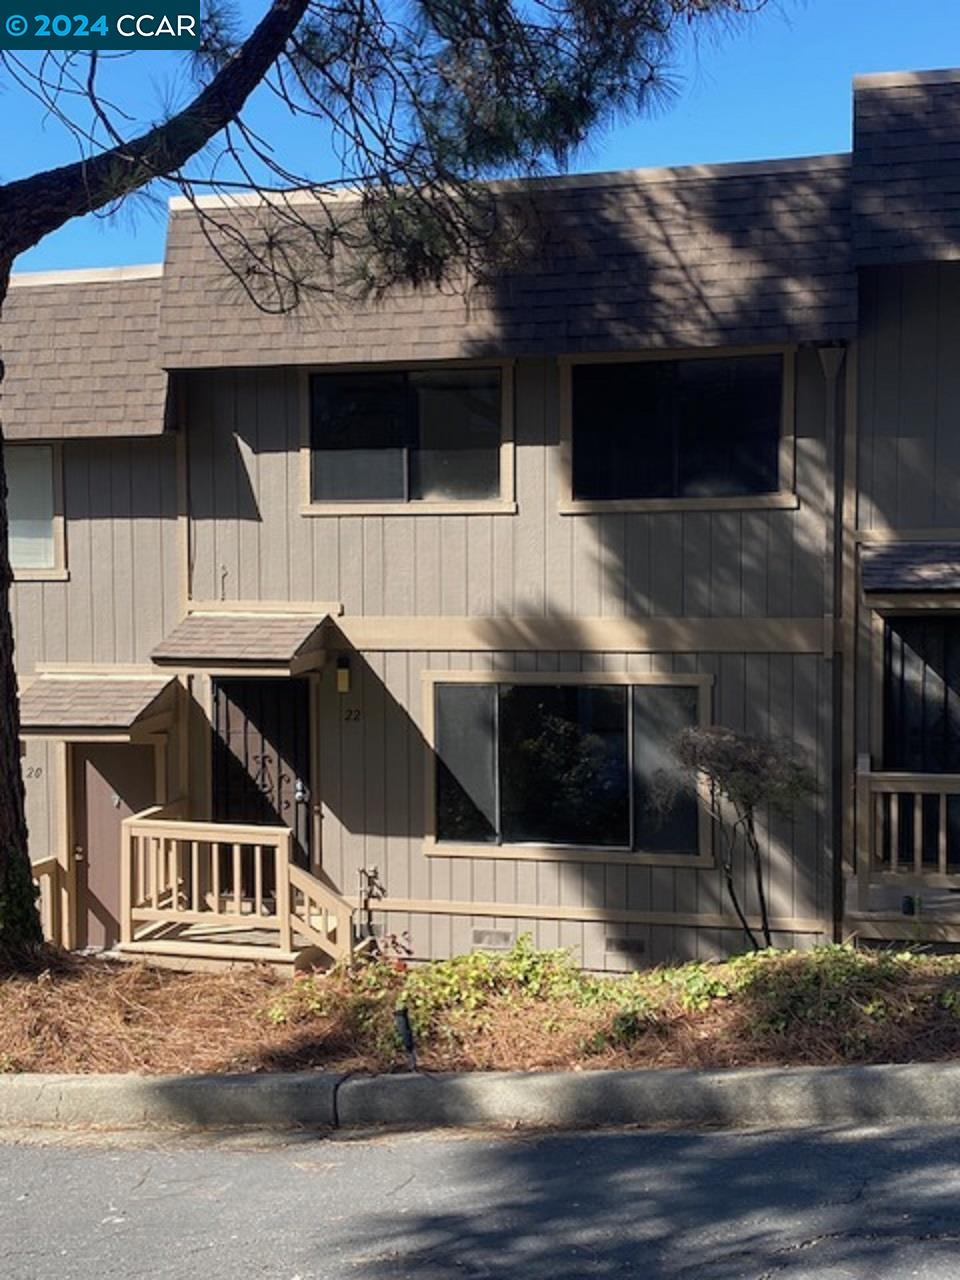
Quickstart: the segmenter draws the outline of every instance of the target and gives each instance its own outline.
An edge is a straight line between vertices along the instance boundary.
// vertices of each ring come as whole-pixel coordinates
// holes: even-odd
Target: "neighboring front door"
[[[311,847],[310,764],[310,685],[308,679],[232,678],[213,681],[213,739],[212,762],[213,819],[217,822],[250,823],[289,827],[295,835],[295,861],[309,868]]]
[[[101,948],[113,946],[119,939],[121,836],[121,824],[124,818],[148,808],[155,803],[155,752],[151,746],[118,743],[90,744],[73,746],[74,828],[74,848],[78,910],[77,946]]]
[[[960,774],[960,618],[929,613],[888,617],[885,627],[883,768],[890,771],[923,774]],[[941,798],[935,793],[920,798],[904,792],[897,800],[896,823],[890,826],[892,798],[883,799],[887,843],[896,828],[899,863],[909,865],[914,861],[916,832],[921,830],[921,859],[929,871],[937,869],[939,861]],[[947,863],[960,861],[960,795],[950,795],[945,801]]]

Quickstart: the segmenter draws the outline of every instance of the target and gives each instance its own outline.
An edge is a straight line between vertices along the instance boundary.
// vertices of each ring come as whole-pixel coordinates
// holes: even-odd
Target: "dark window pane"
[[[413,442],[409,394],[405,375],[399,374],[316,374],[311,381],[312,497],[319,501],[405,500],[407,493],[407,453]]]
[[[776,491],[779,485],[779,461],[782,385],[782,358],[778,356],[755,356],[747,357],[676,361],[676,413],[679,467],[678,494],[682,496],[736,496]]]
[[[495,769],[496,747],[496,686],[492,684],[451,684],[437,684],[435,696],[436,736],[436,835],[438,840],[468,842],[494,842],[496,838],[496,792]]]
[[[637,685],[632,688],[634,721],[633,761],[634,781],[634,849],[645,852],[697,852],[699,845],[698,805],[695,796],[681,790],[666,813],[652,802],[654,789],[661,774],[675,774],[677,767],[670,745],[681,730],[696,724],[698,719],[698,691],[692,686]]]
[[[672,496],[674,492],[674,441],[671,423],[671,365],[661,361],[573,366],[572,383],[573,459],[573,493],[579,499],[622,499]]]
[[[783,363],[781,355],[758,356],[646,361],[574,366],[572,378],[573,486],[576,499],[607,499],[735,496],[776,491],[778,487]]]
[[[442,370],[421,372],[326,374],[315,375],[311,382],[312,493],[315,501],[452,500],[496,498],[500,491],[501,403],[499,369],[487,370]]]
[[[430,501],[497,498],[500,491],[501,396],[499,370],[450,370],[412,373],[410,382],[418,426],[417,446],[410,459],[410,498]]]
[[[500,756],[501,832],[504,842],[540,842],[548,844],[626,847],[629,843],[629,799],[626,731],[626,687],[502,685],[500,689]]]

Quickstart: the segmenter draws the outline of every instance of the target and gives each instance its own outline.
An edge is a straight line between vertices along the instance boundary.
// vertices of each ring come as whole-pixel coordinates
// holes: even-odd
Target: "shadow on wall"
[[[459,917],[448,940],[454,951],[471,949],[471,926],[506,927],[513,903],[583,907],[588,915],[599,910],[720,915],[733,920],[719,869],[567,862],[551,864],[509,859],[425,857],[420,849],[426,827],[425,770],[434,768],[435,756],[416,719],[422,696],[421,669],[469,668],[470,655],[359,654],[350,650],[351,695],[335,694],[332,673],[325,674],[322,684],[320,773],[323,783],[325,872],[338,891],[353,893],[361,866],[378,866],[389,897],[503,904],[503,917]],[[821,706],[819,656],[699,655],[644,655],[645,670],[705,671],[717,676],[716,719],[757,733],[766,729],[762,716],[783,717],[778,731],[794,737],[819,761],[816,707]],[[606,946],[610,935],[640,943],[640,964],[700,958],[743,949],[744,941],[738,927],[704,929],[613,920],[551,924],[510,920],[516,930],[532,929],[541,945],[572,945],[579,960],[594,967],[632,968],[638,962]],[[815,916],[819,884],[817,805],[791,819],[770,820],[763,832],[769,872],[769,894],[773,917]],[[639,670],[635,656],[515,652],[505,649],[472,661],[478,671],[557,672],[559,681],[569,671]],[[758,914],[752,874],[745,859],[736,871],[747,912]],[[422,919],[413,939],[418,954],[426,954],[426,925]],[[777,934],[781,945],[803,944],[791,934]]]
[[[504,274],[475,290],[470,300],[468,353],[539,357],[564,352],[734,345],[776,341],[822,342],[850,337],[856,321],[856,280],[851,259],[848,165],[842,160],[787,171],[580,189],[560,185],[537,208],[539,244],[530,269]],[[577,616],[820,617],[824,609],[831,443],[824,438],[824,381],[815,350],[803,348],[798,357],[797,442],[798,511],[580,515],[555,519],[558,400],[555,388],[540,387],[540,412],[517,417],[517,446],[522,451],[545,450],[549,460],[540,490],[520,494],[520,513],[494,554],[518,565],[514,595],[496,606],[513,617],[552,615],[570,623],[569,654],[510,654],[510,623],[490,623],[487,642],[499,648],[493,659],[506,669],[533,661],[546,670],[599,669],[624,657],[580,658],[576,645]],[[360,658],[364,698],[380,708],[382,731],[338,735],[336,771],[323,799],[344,830],[335,859],[340,887],[349,888],[362,860],[390,862],[380,851],[393,840],[410,886],[418,875],[421,897],[429,871],[413,869],[423,828],[421,762],[429,755],[419,731],[379,670]],[[267,453],[294,455],[300,444],[296,370],[231,373],[223,404],[196,378],[197,412],[223,428],[193,471],[192,498],[199,519],[260,521],[258,468]],[[816,762],[823,790],[817,806],[821,819],[828,811],[827,688],[818,655],[653,655],[653,669],[707,670],[716,676],[715,719],[750,732],[787,734]],[[558,901],[569,890],[600,906],[614,897],[642,910],[719,901],[717,888],[690,887],[695,873],[631,868],[595,878],[588,868],[569,865],[553,870]],[[900,500],[904,487],[930,485],[928,453],[902,446],[912,427],[891,377],[907,341],[899,336],[876,355],[877,405],[900,461],[894,493],[876,465],[867,475],[879,524]],[[795,857],[797,833],[791,824],[773,825],[771,836],[772,894],[827,906],[816,814],[801,817],[808,857]],[[534,520],[545,520],[544,547],[529,551],[525,515],[539,503]],[[495,869],[481,860],[471,871],[470,884],[494,885]],[[926,418],[944,435],[943,405],[927,405]],[[436,863],[435,885],[451,884],[453,868]],[[940,287],[937,316],[953,304]],[[920,236],[913,251],[927,251]]]

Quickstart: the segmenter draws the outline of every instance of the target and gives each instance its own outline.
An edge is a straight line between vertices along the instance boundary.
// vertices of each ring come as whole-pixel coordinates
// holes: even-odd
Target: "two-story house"
[[[693,797],[655,813],[650,794],[678,728],[707,722],[791,739],[816,772],[820,790],[790,821],[770,818],[763,834],[775,942],[800,947],[831,937],[960,941],[960,363],[960,71],[865,76],[855,82],[853,152],[791,160],[567,177],[522,184],[549,223],[530,260],[468,293],[396,290],[380,301],[327,297],[279,317],[256,309],[225,271],[194,211],[173,201],[163,266],[15,276],[0,328],[7,371],[3,392],[28,821],[48,929],[70,946],[115,947],[179,964],[262,957],[288,961],[303,944],[341,954],[375,867],[374,924],[408,936],[418,958],[504,944],[525,930],[599,970],[730,952],[744,942],[717,867],[711,822]],[[224,214],[241,225],[270,211],[244,198]],[[737,870],[749,915],[758,910],[746,866]]]

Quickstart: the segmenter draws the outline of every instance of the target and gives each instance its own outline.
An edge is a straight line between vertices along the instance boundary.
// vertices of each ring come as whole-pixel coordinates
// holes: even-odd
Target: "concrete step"
[[[154,966],[189,972],[215,972],[227,970],[243,964],[257,963],[267,965],[282,974],[291,975],[298,953],[264,945],[229,943],[192,942],[185,939],[149,939],[119,944],[111,956],[123,960],[142,960]]]

